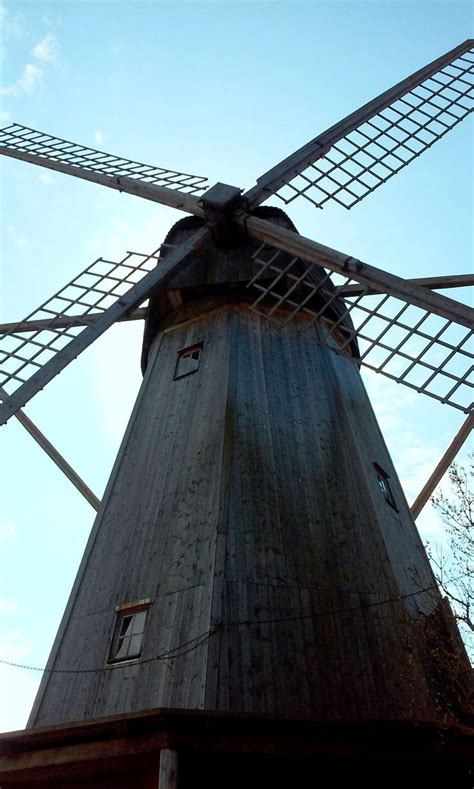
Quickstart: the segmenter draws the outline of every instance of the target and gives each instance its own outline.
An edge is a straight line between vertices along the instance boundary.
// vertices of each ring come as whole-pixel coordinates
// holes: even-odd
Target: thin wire
[[[227,627],[248,626],[300,621],[307,619],[313,619],[358,611],[400,601],[427,592],[437,589],[437,585],[431,585],[417,591],[361,605],[298,616],[253,620],[232,620],[228,622],[220,622],[215,624],[206,632],[188,641],[183,643],[171,650],[149,658],[133,661],[133,665],[140,665],[156,661],[171,660],[181,657],[193,651],[203,645],[220,629]],[[18,668],[50,674],[83,674],[100,673],[106,671],[127,668],[131,663],[127,662],[107,665],[99,668],[67,670],[67,669],[42,668],[0,659],[0,664],[7,665]]]
[[[433,585],[417,591],[365,604],[347,608],[335,609],[326,612],[312,613],[312,614],[261,620],[249,620],[231,621],[227,623],[221,623],[221,626],[230,626],[251,625],[268,624],[292,621],[298,621],[306,619],[312,619],[340,614],[348,613],[400,601],[438,588]]]
[[[192,651],[200,646],[207,641],[217,628],[217,625],[204,633],[186,642],[171,650],[152,657],[137,661],[133,661],[133,665],[148,663],[157,660],[157,661],[178,658]],[[0,663],[6,665],[29,670],[43,672],[49,674],[82,674],[99,673],[104,671],[115,670],[121,668],[126,668],[132,661],[121,664],[111,664],[98,668],[69,670],[65,669],[50,669],[27,665],[0,659]]]

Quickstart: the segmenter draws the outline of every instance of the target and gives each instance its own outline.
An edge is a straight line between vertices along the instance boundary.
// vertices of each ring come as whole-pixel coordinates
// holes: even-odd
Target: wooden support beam
[[[155,762],[159,749],[167,744],[167,734],[151,733],[137,737],[117,737],[112,739],[59,744],[55,747],[31,748],[27,750],[11,751],[2,755],[0,763],[0,778],[2,788],[7,780],[22,785],[30,784],[34,787],[39,780],[51,782],[45,786],[54,787],[54,781],[70,777],[96,777],[119,770],[123,771],[131,767],[150,766],[152,758]]]
[[[393,721],[319,721],[236,715],[198,710],[154,710],[103,719],[0,734],[0,781],[2,787],[54,786],[69,787],[81,779],[85,786],[89,781],[98,786],[100,778],[109,779],[131,774],[136,781],[129,786],[157,786],[157,773],[170,774],[176,764],[174,754],[178,753],[181,765],[195,754],[208,760],[209,770],[219,756],[252,755],[265,757],[269,766],[283,755],[294,757],[295,765],[305,758],[314,770],[322,759],[363,759],[372,765],[381,764],[388,770],[395,761],[405,763],[410,770],[417,765],[424,770],[435,762],[440,768],[472,763],[473,734],[471,728],[433,722]],[[140,773],[153,776],[153,782],[142,783]],[[170,749],[170,740],[179,743],[177,751]],[[156,767],[161,754],[161,769]],[[167,786],[176,789],[176,772],[175,783]],[[233,758],[228,764],[237,764]]]
[[[473,39],[469,39],[411,75],[369,102],[310,141],[257,179],[257,184],[244,195],[248,205],[252,209],[266,200],[281,187],[292,180],[309,166],[328,152],[333,145],[355,129],[393,103],[402,96],[414,89],[431,75],[439,70],[472,47]]]
[[[411,514],[415,520],[423,509],[425,505],[439,483],[442,477],[447,470],[470,433],[474,425],[474,413],[470,413],[467,417],[463,424],[434,470],[422,489],[411,506]]]
[[[125,176],[111,176],[37,155],[21,150],[0,146],[0,154],[85,180],[158,203],[189,213],[203,217],[204,213],[197,197],[174,189],[146,183],[142,181]]]
[[[178,755],[177,750],[166,748],[160,751],[160,756],[158,782],[158,789],[177,789],[178,785]]]
[[[440,294],[433,292],[422,286],[365,263],[345,253],[338,251],[262,219],[255,218],[243,213],[236,216],[236,221],[246,228],[251,236],[272,246],[350,278],[364,285],[395,297],[471,329],[474,321],[474,310],[470,307]]]
[[[82,479],[59,452],[26,414],[21,409],[14,414],[18,420],[39,445],[67,477],[93,508],[97,511],[100,506],[100,501]],[[8,396],[1,387],[0,390],[0,399],[6,400]]]
[[[0,324],[0,334],[7,334],[10,332],[20,333],[44,330],[51,330],[91,325],[104,313],[100,312],[95,312],[82,315],[72,316],[65,316],[52,319],[27,320],[20,322]],[[117,322],[144,320],[146,313],[146,308],[141,307],[117,319]]]
[[[420,285],[431,290],[456,288],[474,286],[474,274],[461,274],[455,275],[415,278],[404,280],[408,283],[412,283],[416,285]],[[342,286],[337,289],[341,296],[345,297],[362,295],[367,291],[363,285],[353,285]],[[367,294],[373,294],[382,292],[374,289],[370,289]]]

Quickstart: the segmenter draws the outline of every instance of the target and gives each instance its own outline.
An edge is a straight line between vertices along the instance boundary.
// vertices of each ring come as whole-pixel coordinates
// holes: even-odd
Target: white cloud
[[[17,525],[13,521],[10,520],[6,521],[0,521],[0,541],[11,539],[13,537],[17,534]]]
[[[27,63],[24,68],[23,72],[17,82],[17,85],[20,90],[24,92],[30,92],[38,86],[44,76],[44,72],[37,65]]]
[[[10,119],[10,113],[6,111],[0,111],[0,123],[7,123]]]
[[[55,182],[52,176],[49,172],[41,172],[39,175],[39,181],[44,184],[49,185],[50,185]]]
[[[36,44],[32,51],[33,56],[38,60],[45,63],[51,63],[55,61],[56,55],[56,42],[54,36],[51,34],[47,34],[43,39]]]
[[[0,597],[0,614],[8,614],[16,612],[18,609],[18,603],[15,599],[4,598]]]
[[[104,141],[104,137],[103,133],[99,130],[95,130],[94,133],[94,139],[95,143],[101,145]]]
[[[102,422],[106,435],[117,447],[122,439],[141,381],[141,376],[139,364],[143,327],[140,320],[131,324],[118,324],[96,343],[91,360],[95,371],[93,381],[95,391],[103,408]],[[114,395],[110,397],[111,389],[111,380],[117,383],[113,387]],[[121,373],[125,367],[130,371],[126,378]]]
[[[120,231],[128,231],[130,226],[129,227],[129,223],[123,220],[119,219],[112,219],[112,220],[111,224]]]
[[[39,86],[43,79],[45,73],[38,66],[28,63],[25,66],[20,76],[14,84],[0,88],[0,95],[8,95],[15,96],[24,93],[30,93]]]
[[[31,93],[39,87],[45,76],[44,70],[37,64],[33,62],[27,62],[20,75],[13,84],[4,86],[0,88],[0,95],[9,96],[16,96]],[[56,40],[52,34],[47,34],[34,46],[31,53],[33,58],[43,65],[47,65],[53,63],[56,58]],[[4,7],[0,6],[0,24],[3,30],[3,42],[6,40],[7,36],[16,31],[17,23],[12,27],[13,23]]]
[[[17,36],[22,34],[24,29],[23,15],[19,14],[11,15],[3,4],[0,4],[0,27],[3,40],[10,36]]]
[[[26,237],[22,236],[17,236],[13,241],[14,246],[19,249],[23,249],[27,247],[29,243],[29,241]]]
[[[62,18],[59,14],[53,15],[45,14],[42,18],[42,23],[45,27],[50,28],[56,28],[62,26]]]
[[[7,228],[11,241],[14,247],[18,249],[23,249],[29,244],[29,239],[17,232],[16,228],[12,225],[8,225]]]
[[[102,238],[98,237],[92,237],[87,240],[86,245],[86,250],[92,254],[97,254],[99,250],[104,255],[103,242]]]
[[[433,406],[428,402],[423,403],[423,397],[407,387],[389,382],[383,376],[364,370],[364,381],[373,407],[409,504],[413,502],[431,474],[437,462],[441,457],[445,448],[443,431],[433,431],[423,437],[417,430],[417,418],[421,419],[422,413]],[[440,525],[430,512],[431,506],[428,502],[423,512],[424,518],[417,521],[419,527],[421,522],[426,532],[430,531],[438,536],[441,532]]]
[[[25,640],[22,631],[17,629],[0,629],[0,659],[13,662],[22,662],[26,656],[31,652],[31,644]]]

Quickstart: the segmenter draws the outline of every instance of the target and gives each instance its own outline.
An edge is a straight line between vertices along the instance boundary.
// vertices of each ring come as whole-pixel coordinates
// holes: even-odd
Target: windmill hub
[[[243,232],[232,220],[233,213],[243,205],[242,194],[242,189],[218,182],[209,189],[200,200],[207,221],[212,231],[214,244],[219,247],[228,248],[238,246],[243,238]]]

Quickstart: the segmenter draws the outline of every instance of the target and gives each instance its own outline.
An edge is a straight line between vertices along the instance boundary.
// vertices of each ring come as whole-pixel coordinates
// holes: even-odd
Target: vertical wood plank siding
[[[355,363],[258,317],[243,304],[228,304],[188,319],[178,311],[155,341],[143,385],[109,483],[48,667],[52,669],[105,669],[91,674],[46,674],[29,725],[44,725],[158,707],[185,708],[353,719],[392,717],[414,719],[437,717],[436,700],[422,656],[427,647],[420,617],[433,611],[440,599],[434,591],[379,604],[433,585],[433,577]],[[141,655],[145,661],[179,646],[217,626],[215,632],[197,648],[171,660],[151,660],[105,670],[117,604],[153,597]],[[199,371],[175,381],[173,377],[178,350],[203,342]],[[388,505],[380,491],[372,463],[377,462],[387,472],[399,512]]]

